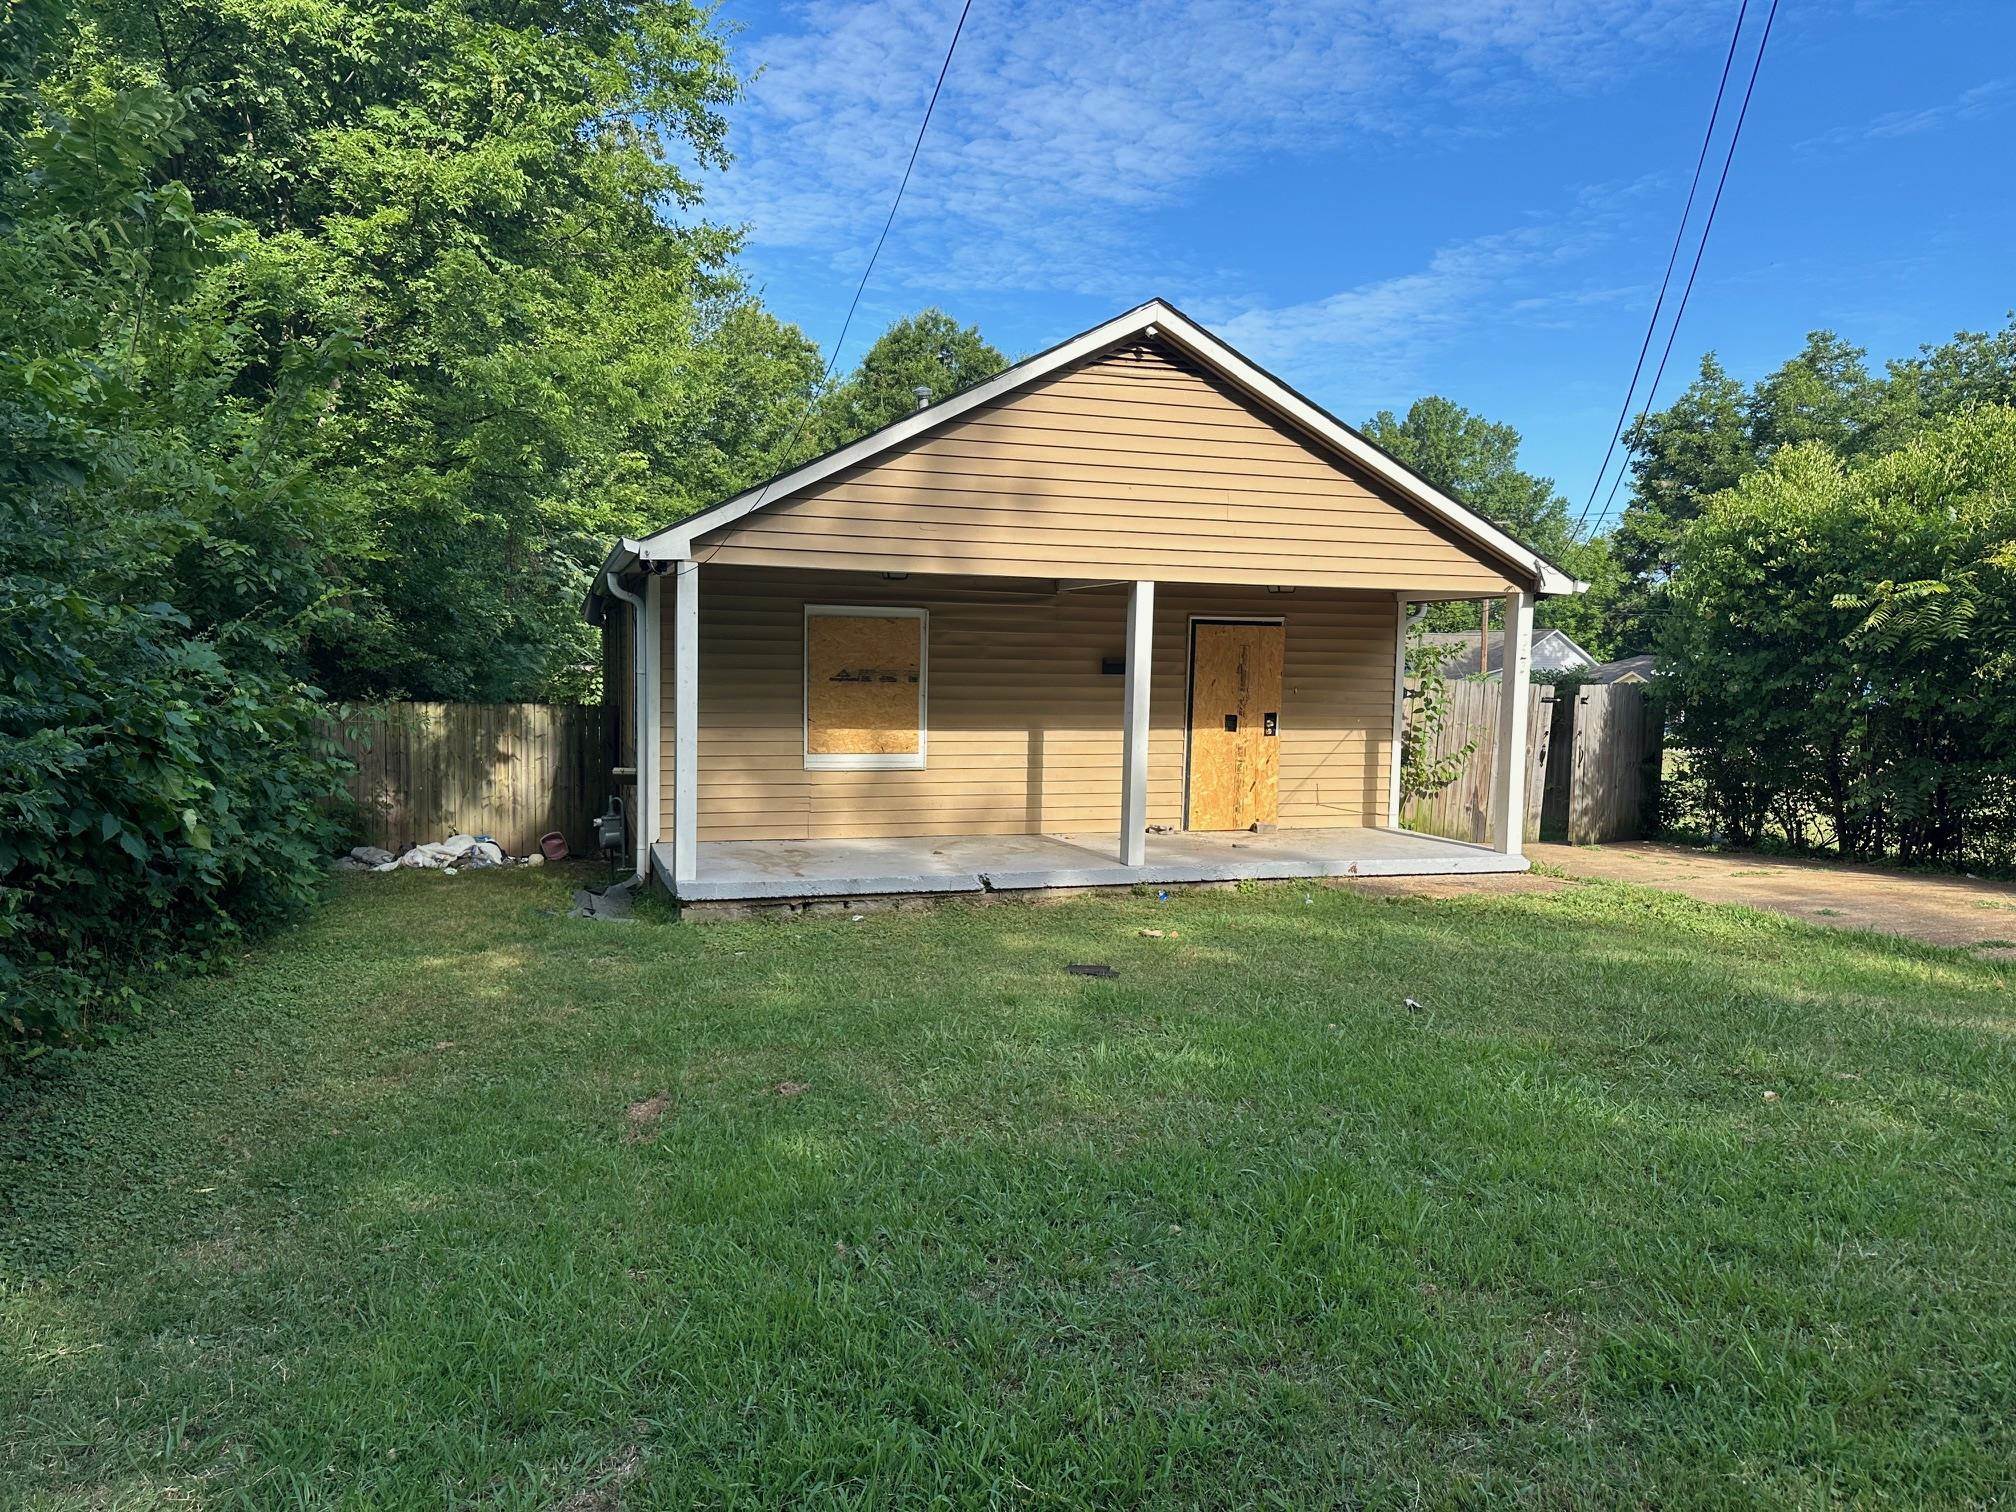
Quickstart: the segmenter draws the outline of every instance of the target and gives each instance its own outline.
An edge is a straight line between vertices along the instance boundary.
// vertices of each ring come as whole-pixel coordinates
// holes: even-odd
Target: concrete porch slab
[[[1348,827],[1224,833],[1182,833],[1148,836],[1145,865],[1133,869],[1118,862],[1115,837],[1064,834],[773,841],[705,842],[698,846],[698,878],[672,888],[670,845],[654,846],[654,867],[660,880],[685,902],[779,901],[857,896],[911,895],[1353,876],[1455,875],[1524,872],[1530,863],[1474,844],[1383,828]]]

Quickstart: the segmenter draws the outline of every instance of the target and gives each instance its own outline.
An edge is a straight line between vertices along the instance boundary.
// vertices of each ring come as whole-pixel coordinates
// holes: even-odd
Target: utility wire
[[[1715,193],[1710,203],[1699,244],[1657,367],[1640,413],[1641,419],[1649,412],[1672,350],[1697,276],[1742,130],[1780,0],[1772,0],[1725,156]],[[1598,520],[1599,525],[1609,515],[1626,470],[1620,467]]]
[[[819,382],[822,389],[833,375],[863,294],[887,240],[911,177],[974,0],[965,0],[949,43],[903,173],[879,236],[855,290],[838,338],[825,364]],[[811,410],[809,404],[801,413],[780,455],[788,461]],[[756,502],[759,507],[776,479],[773,460],[773,476],[765,482]]]
[[[1605,476],[1630,410],[1675,268],[1715,130],[1747,10],[1748,0],[1741,1],[1690,185],[1655,302],[1618,417],[1597,474],[1577,522],[1578,534]]]

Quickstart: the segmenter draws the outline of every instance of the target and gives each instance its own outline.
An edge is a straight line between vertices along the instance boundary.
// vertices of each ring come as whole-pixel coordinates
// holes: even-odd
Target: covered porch
[[[682,903],[788,901],[866,897],[1349,877],[1481,874],[1525,871],[1526,859],[1487,847],[1384,827],[1353,826],[1264,832],[1181,832],[1145,835],[1141,863],[1125,864],[1108,835],[1056,834],[701,842],[694,877],[677,879],[672,846],[661,843],[652,849],[655,875]]]
[[[647,725],[643,815],[659,820],[648,849],[650,875],[682,902],[735,902],[1354,876],[1523,872],[1520,825],[1494,824],[1489,845],[1406,832],[1399,824],[1407,614],[1420,600],[1458,596],[1443,584],[1376,591],[1135,581],[1080,583],[721,567],[683,561],[646,580],[646,657],[644,707],[664,711]],[[826,615],[848,636],[861,618],[902,645],[870,657],[893,670],[873,686],[890,692],[895,741],[839,757],[817,748]],[[1495,690],[1508,748],[1523,748],[1533,596],[1517,589],[1502,595],[1516,672]],[[1238,688],[1207,696],[1198,658],[1203,629],[1226,626],[1273,640],[1273,661],[1233,667]],[[1238,725],[1250,744],[1227,771],[1246,785],[1241,806],[1205,815],[1199,746]],[[1523,813],[1522,763],[1494,771],[1493,816]]]

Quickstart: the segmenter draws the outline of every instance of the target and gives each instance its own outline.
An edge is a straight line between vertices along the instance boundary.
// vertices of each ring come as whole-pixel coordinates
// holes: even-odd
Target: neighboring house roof
[[[1639,655],[1598,664],[1587,679],[1591,683],[1605,685],[1649,683],[1656,674],[1656,659],[1650,655]]]
[[[1134,338],[1155,337],[1173,346],[1326,449],[1372,474],[1484,555],[1512,568],[1545,596],[1580,592],[1584,586],[1479,514],[1439,490],[1367,439],[1158,298],[1014,365],[989,380],[919,410],[860,439],[639,540],[624,539],[610,552],[585,608],[593,620],[608,574],[626,572],[642,561],[674,561],[689,558],[696,538],[873,458],[975,408],[993,402],[1052,373]]]
[[[1559,673],[1588,671],[1599,664],[1564,632],[1557,629],[1546,629],[1533,632],[1531,666],[1534,673]],[[1427,632],[1422,638],[1429,643],[1457,648],[1441,669],[1446,678],[1460,678],[1478,675],[1478,632],[1474,631]],[[1503,631],[1494,630],[1489,633],[1487,675],[1501,672],[1503,664]]]

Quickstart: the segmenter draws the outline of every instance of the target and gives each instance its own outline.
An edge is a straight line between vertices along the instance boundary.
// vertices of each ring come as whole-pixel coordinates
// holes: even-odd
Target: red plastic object
[[[555,862],[565,860],[569,852],[569,846],[563,834],[554,830],[542,836],[539,841],[541,851],[547,860]]]

